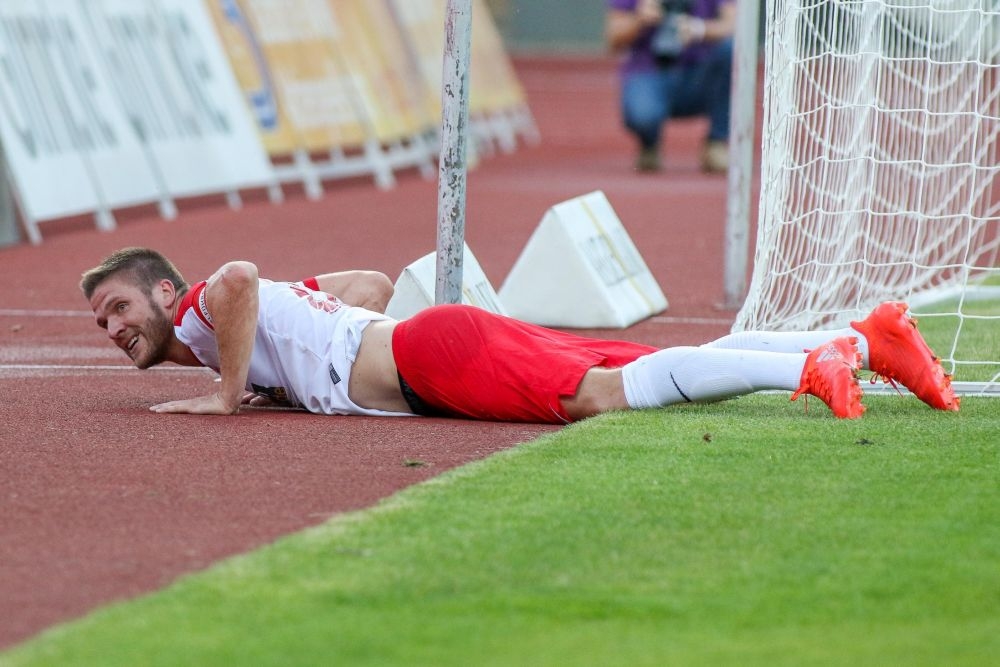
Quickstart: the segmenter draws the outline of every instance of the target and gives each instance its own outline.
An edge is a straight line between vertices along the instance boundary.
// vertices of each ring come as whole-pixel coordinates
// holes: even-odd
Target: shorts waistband
[[[401,392],[405,401],[413,413],[418,415],[431,417],[436,416],[445,416],[444,412],[426,403],[405,380],[401,374],[397,373]]]

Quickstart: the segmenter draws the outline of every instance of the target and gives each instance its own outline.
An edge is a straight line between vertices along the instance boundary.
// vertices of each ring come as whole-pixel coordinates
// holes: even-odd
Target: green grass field
[[[961,307],[963,318],[955,314],[959,310],[957,301],[940,302],[923,308],[924,314],[918,309],[915,314],[919,321],[919,328],[930,345],[945,361],[946,370],[954,371],[955,380],[966,382],[991,382],[1000,376],[1000,314],[1000,302],[994,300],[968,301]],[[955,368],[951,368],[948,360],[956,360]]]
[[[80,621],[57,627],[0,656],[5,665],[788,665],[1000,665],[1000,401],[967,397],[960,413],[933,412],[911,396],[867,396],[868,413],[857,421],[837,421],[817,399],[804,408],[780,395],[758,395],[717,404],[601,416],[409,489],[367,511],[341,517],[249,555],[233,558],[148,597],[96,611]]]

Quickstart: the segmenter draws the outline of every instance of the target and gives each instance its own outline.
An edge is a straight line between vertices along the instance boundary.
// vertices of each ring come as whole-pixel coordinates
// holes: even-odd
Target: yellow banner
[[[499,32],[485,3],[481,0],[473,0],[471,59],[470,81],[471,79],[470,111],[486,112],[517,108],[525,105],[525,95],[506,51]]]
[[[333,48],[333,42],[346,30],[332,15],[325,0],[208,0],[238,79],[256,112],[266,147],[272,155],[289,153],[300,147],[314,153],[332,148],[363,145],[367,133],[352,75]]]
[[[482,0],[472,0],[472,21],[469,107],[470,113],[485,113],[523,106],[525,97],[488,8]],[[408,42],[415,54],[419,70],[425,85],[425,101],[434,111],[435,118],[440,115],[446,0],[388,0],[398,21],[405,31]]]
[[[300,149],[314,152],[361,147],[371,137],[384,144],[407,139],[437,126],[440,118],[446,0],[206,0],[235,74],[256,119],[266,149],[271,156],[286,155]],[[488,8],[483,0],[473,0],[473,15],[469,105],[471,115],[524,107],[525,98]]]
[[[376,137],[383,143],[406,138],[422,132],[435,125],[433,110],[427,105],[416,69],[411,63],[403,36],[386,2],[366,0],[328,0],[330,9],[341,25],[350,27],[339,34],[332,45],[346,69],[354,75],[358,93]]]
[[[237,81],[249,105],[266,149],[272,155],[292,152],[297,146],[295,133],[281,107],[268,64],[249,19],[237,0],[205,0]]]

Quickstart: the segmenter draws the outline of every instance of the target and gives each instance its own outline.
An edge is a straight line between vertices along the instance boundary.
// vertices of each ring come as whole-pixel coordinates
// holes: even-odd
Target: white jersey
[[[351,372],[365,327],[371,322],[388,318],[384,315],[358,307],[350,307],[326,293],[312,290],[299,283],[286,283],[260,279],[256,337],[251,358],[246,389],[279,402],[322,414],[395,415],[409,414],[363,408],[352,402],[348,395]],[[193,286],[183,299],[174,321],[176,337],[189,348],[203,365],[219,371],[219,354],[211,316],[206,305],[204,281]]]

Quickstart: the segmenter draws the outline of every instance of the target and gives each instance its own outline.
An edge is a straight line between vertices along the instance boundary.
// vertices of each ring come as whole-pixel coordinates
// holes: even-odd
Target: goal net
[[[1000,70],[1000,3],[995,0],[789,0],[767,3],[766,56],[760,205],[754,268],[748,295],[733,329],[799,329],[846,325],[883,300],[906,300],[920,321],[920,328],[961,388],[993,391],[1000,382]]]

